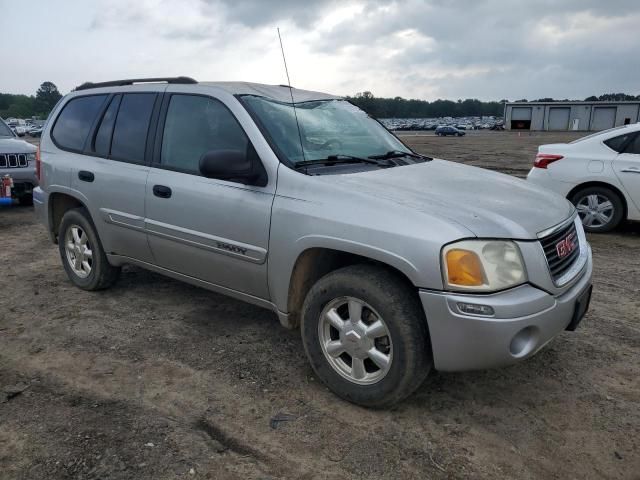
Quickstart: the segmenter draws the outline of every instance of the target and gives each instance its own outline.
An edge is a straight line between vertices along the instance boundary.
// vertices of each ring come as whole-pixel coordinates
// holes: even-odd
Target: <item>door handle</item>
[[[155,196],[162,198],[170,198],[172,194],[172,190],[168,187],[163,185],[154,185],[153,188],[153,192]]]
[[[95,178],[94,174],[91,172],[82,170],[78,172],[78,176],[79,180],[87,182],[93,182]]]
[[[628,173],[636,173],[640,174],[640,168],[634,167],[628,167],[630,168],[622,169],[621,172]]]

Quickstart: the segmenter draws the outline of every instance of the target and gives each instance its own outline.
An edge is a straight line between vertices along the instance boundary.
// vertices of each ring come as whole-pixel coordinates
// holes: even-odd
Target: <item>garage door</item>
[[[570,108],[559,108],[550,108],[549,112],[548,123],[548,130],[568,130],[570,113]]]
[[[513,107],[511,116],[512,120],[531,120],[532,112],[532,108],[530,107]]]
[[[591,129],[596,131],[608,129],[613,127],[615,123],[616,111],[616,107],[596,107],[594,109],[593,118],[592,122]]]
[[[531,123],[532,111],[532,107],[513,107],[511,113],[511,123],[510,128],[516,130],[526,130],[530,129]]]

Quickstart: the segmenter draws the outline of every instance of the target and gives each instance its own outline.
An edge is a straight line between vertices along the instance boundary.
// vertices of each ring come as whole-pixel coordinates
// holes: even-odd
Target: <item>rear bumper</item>
[[[33,188],[33,203],[36,217],[41,224],[45,225],[49,234],[51,240],[55,243],[55,239],[53,233],[49,225],[49,221],[47,209],[46,204],[47,194],[39,187]]]
[[[589,258],[579,280],[568,290],[557,296],[553,296],[546,292],[528,284],[503,292],[487,295],[456,294],[421,290],[419,294],[429,326],[435,369],[443,371],[458,371],[490,368],[513,364],[533,355],[567,327],[573,319],[577,300],[591,288],[592,264],[590,251]],[[464,314],[458,308],[458,302],[488,305],[494,309],[495,315],[491,317]]]

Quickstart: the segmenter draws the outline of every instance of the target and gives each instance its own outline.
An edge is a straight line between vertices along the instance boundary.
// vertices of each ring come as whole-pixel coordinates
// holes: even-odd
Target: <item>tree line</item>
[[[504,103],[509,101],[505,99],[498,101],[481,101],[477,99],[469,99],[453,101],[439,99],[431,102],[417,99],[405,99],[401,97],[387,98],[375,97],[369,90],[346,98],[376,118],[426,118],[476,116],[502,116],[504,111]],[[29,118],[34,117],[45,119],[62,96],[55,84],[49,81],[42,83],[34,95],[27,95],[0,93],[0,118],[7,118],[14,117],[21,118]],[[583,101],[631,101],[640,100],[640,95],[635,96],[622,93],[612,93],[587,97]],[[542,101],[546,102],[561,101],[571,101],[567,99],[542,98],[530,101]],[[527,99],[521,99],[517,102],[527,102]]]
[[[509,100],[505,99],[498,101],[481,101],[477,99],[469,99],[453,101],[439,99],[431,102],[417,99],[405,99],[401,97],[389,98],[375,97],[369,90],[346,98],[375,118],[425,118],[479,116],[502,116],[504,112],[504,106]],[[640,100],[640,95],[635,96],[621,93],[613,93],[587,97],[583,101],[629,101]],[[554,102],[559,101],[577,101],[565,99],[542,98],[530,101]],[[528,102],[528,99],[521,99],[517,102]]]
[[[13,117],[20,118],[27,118],[36,117],[40,119],[45,119],[62,96],[58,90],[57,86],[51,82],[47,81],[42,83],[34,95],[0,93],[0,118],[4,119]]]

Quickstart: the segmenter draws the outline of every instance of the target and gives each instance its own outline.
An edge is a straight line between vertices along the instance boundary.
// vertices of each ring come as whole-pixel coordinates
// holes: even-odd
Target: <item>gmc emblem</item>
[[[573,252],[577,246],[575,239],[576,235],[576,232],[572,232],[556,244],[556,248],[557,254],[559,258],[563,258],[567,256]]]

